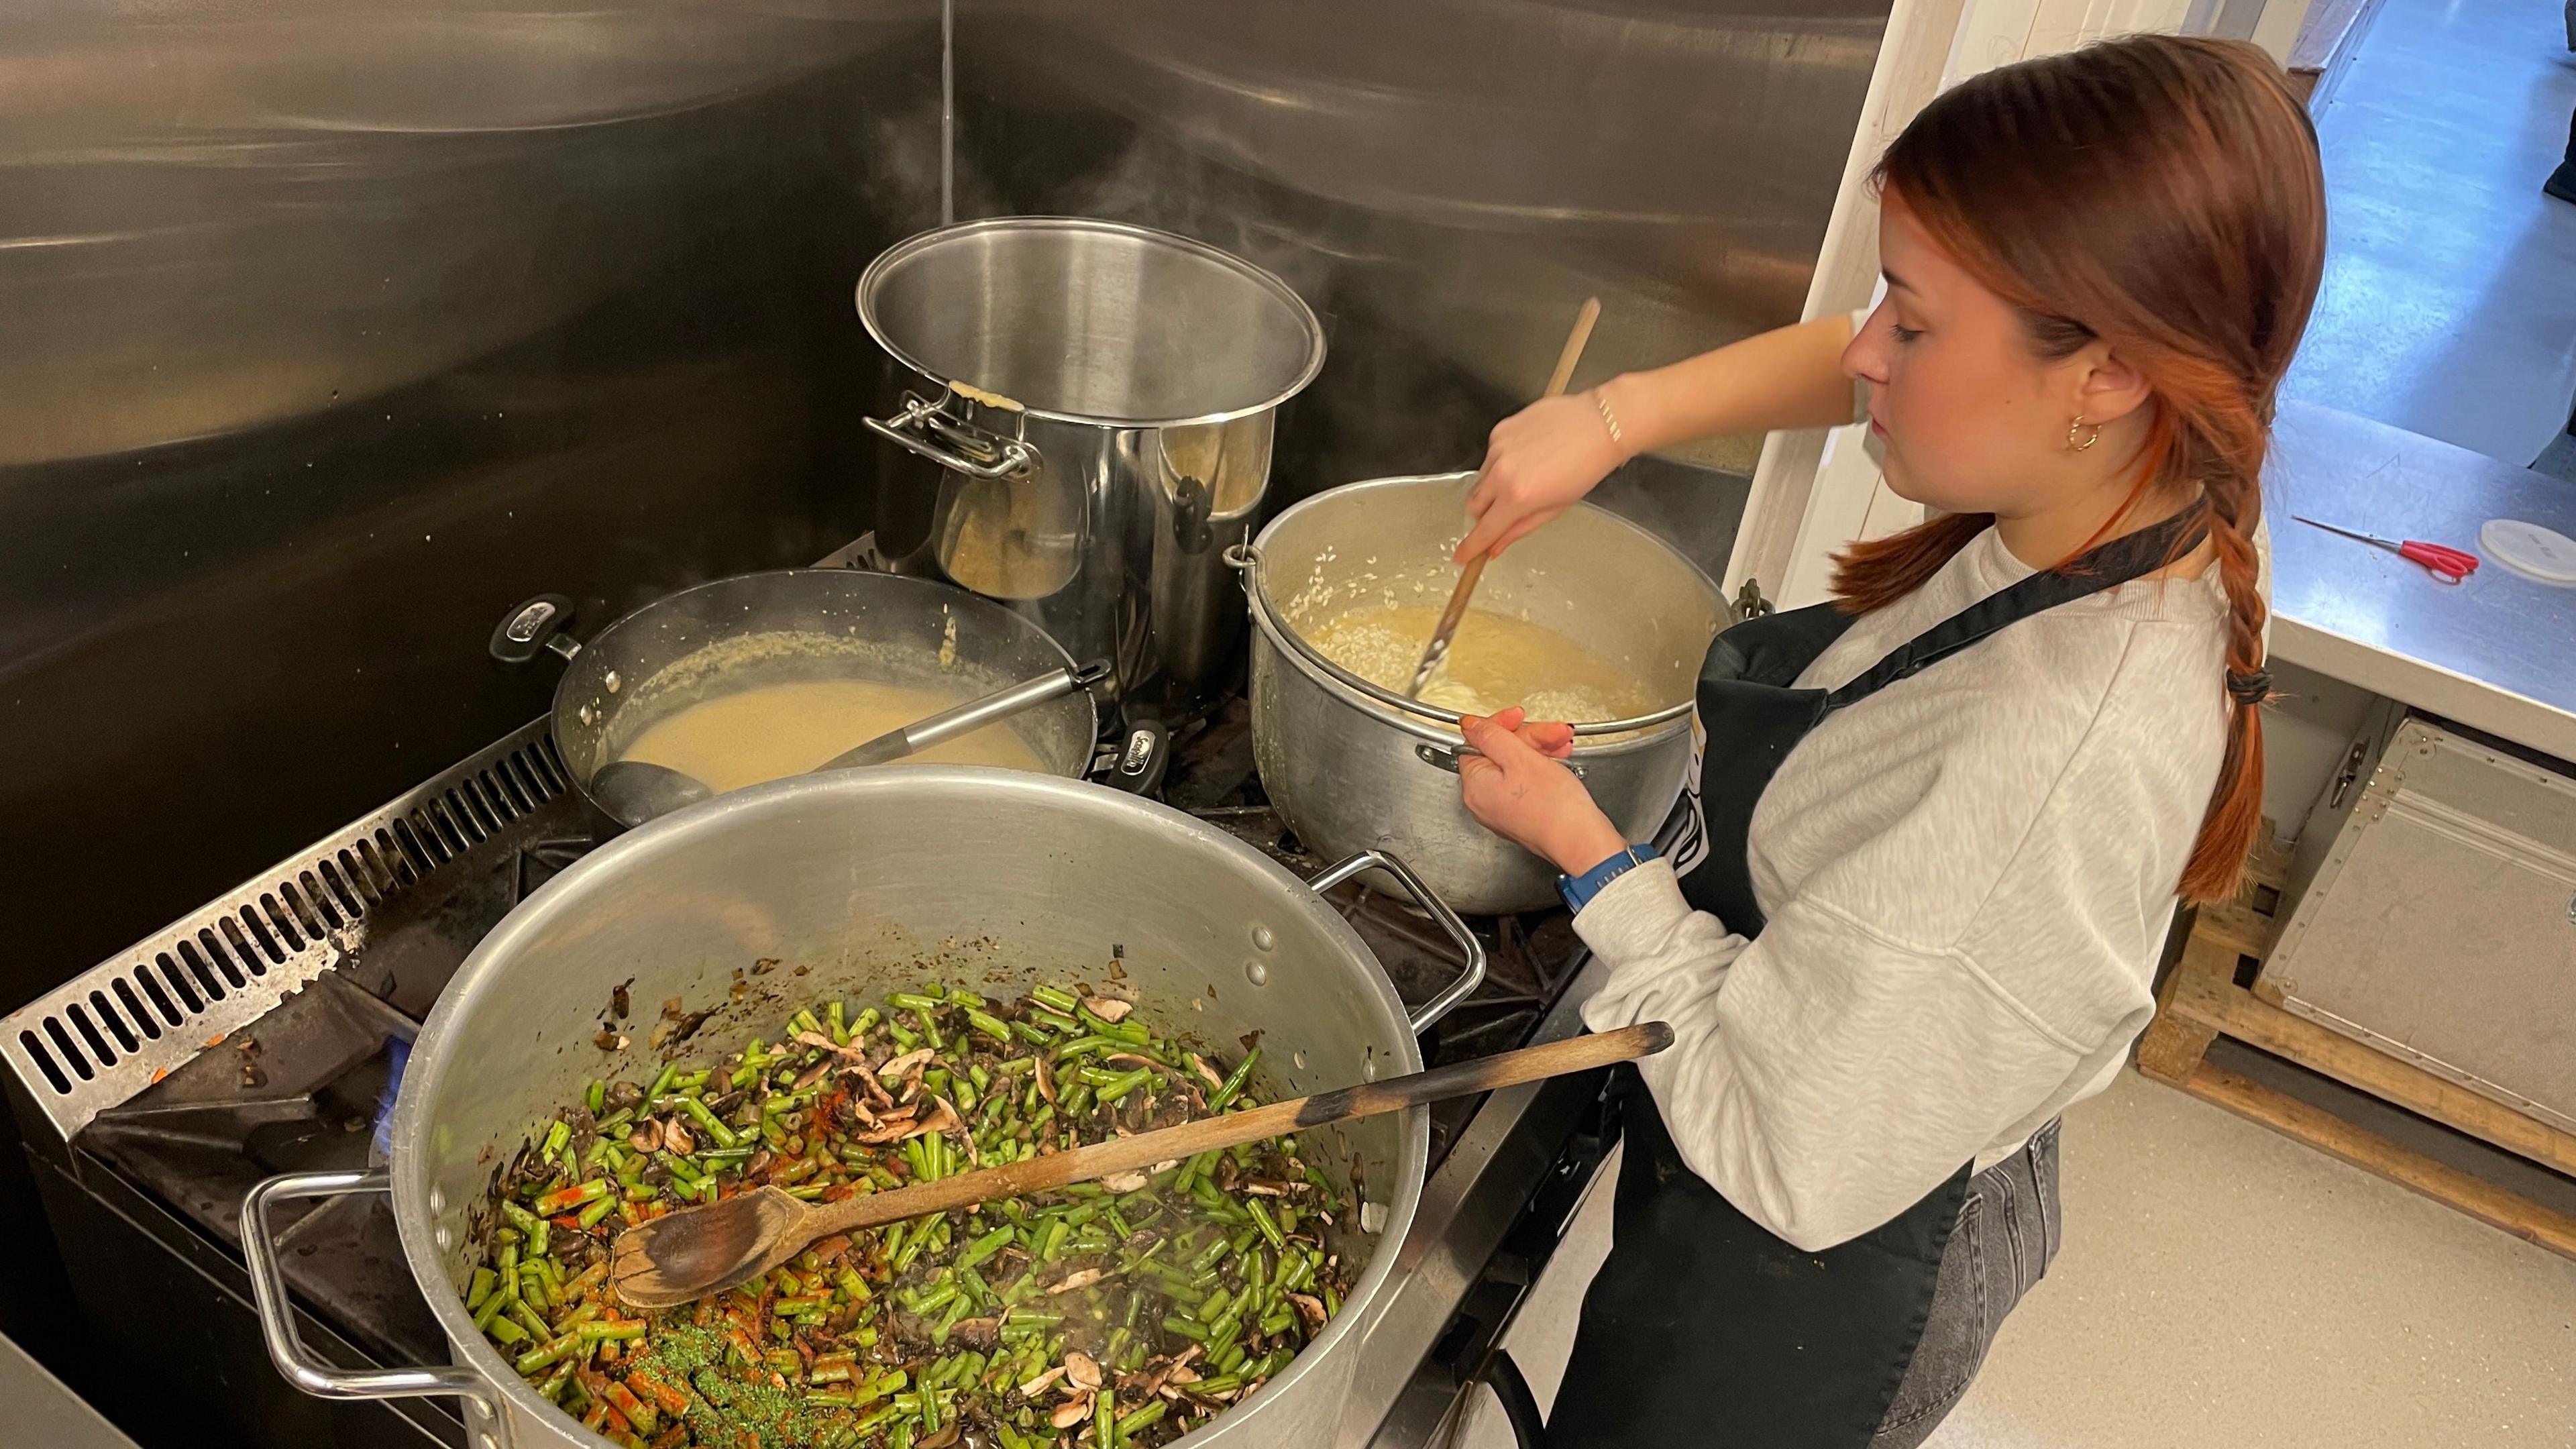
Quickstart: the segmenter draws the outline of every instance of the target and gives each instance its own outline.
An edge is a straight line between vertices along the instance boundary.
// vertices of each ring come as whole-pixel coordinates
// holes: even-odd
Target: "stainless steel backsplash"
[[[489,665],[482,640],[507,604],[544,588],[575,595],[590,626],[667,588],[728,571],[803,561],[904,510],[917,484],[860,440],[884,375],[852,314],[850,283],[883,246],[940,218],[940,0],[159,0],[20,0],[0,34],[0,773],[0,858],[18,928],[0,994],[12,1006],[540,711],[553,677]],[[1887,0],[1784,0],[1774,9],[1700,0],[956,0],[957,215],[1050,210],[1144,220],[1227,246],[1286,276],[1325,317],[1333,351],[1320,383],[1283,418],[1275,484],[1282,502],[1350,478],[1472,465],[1492,422],[1538,389],[1581,297],[1607,305],[1577,385],[1795,319],[1884,26]],[[1740,513],[1753,450],[1737,442],[1635,466],[1609,493],[1717,571]]]

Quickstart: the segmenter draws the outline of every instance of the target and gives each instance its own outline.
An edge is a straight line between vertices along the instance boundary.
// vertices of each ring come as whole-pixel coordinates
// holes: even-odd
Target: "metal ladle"
[[[893,762],[1103,680],[1111,673],[1107,661],[1095,661],[1072,669],[1057,669],[945,710],[865,742],[815,767],[816,772]],[[630,828],[713,796],[717,792],[687,773],[643,760],[619,759],[601,767],[589,783],[592,796],[611,815]]]
[[[633,759],[619,759],[602,766],[588,783],[591,797],[614,818],[631,828],[686,806],[712,798],[714,790],[691,775],[654,763]]]
[[[1058,669],[956,706],[860,744],[816,767],[817,771],[876,765],[898,760],[1101,681],[1111,672],[1107,660],[1097,660],[1069,669]]]

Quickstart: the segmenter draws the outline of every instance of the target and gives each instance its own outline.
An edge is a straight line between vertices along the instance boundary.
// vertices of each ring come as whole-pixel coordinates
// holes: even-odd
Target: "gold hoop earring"
[[[2078,442],[2077,433],[2088,426],[2084,418],[2079,414],[2070,426],[2067,436],[2067,446],[2069,450],[2079,452],[2089,450],[2099,439],[2102,427],[2100,423],[2089,424],[2090,432]]]

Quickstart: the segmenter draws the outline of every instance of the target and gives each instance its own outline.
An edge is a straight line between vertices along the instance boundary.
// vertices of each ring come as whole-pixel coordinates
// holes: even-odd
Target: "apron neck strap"
[[[2198,547],[2207,532],[2206,504],[2196,503],[2171,518],[2104,543],[2062,567],[2037,573],[1972,605],[1912,639],[1853,680],[1828,694],[1826,710],[1837,710],[1973,645],[2007,626],[2057,606],[2112,589],[2150,573]]]

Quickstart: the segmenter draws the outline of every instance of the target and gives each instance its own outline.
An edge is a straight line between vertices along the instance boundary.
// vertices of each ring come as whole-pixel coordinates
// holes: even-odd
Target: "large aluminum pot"
[[[1203,697],[1237,641],[1242,617],[1220,557],[1254,525],[1266,495],[1276,408],[1312,381],[1324,361],[1325,339],[1314,313],[1283,281],[1250,263],[1192,240],[1131,225],[1082,219],[1006,218],[955,225],[913,237],[875,258],[856,285],[857,310],[870,333],[903,369],[929,383],[928,393],[905,391],[891,416],[866,419],[876,433],[943,468],[919,548],[894,537],[903,507],[886,507],[878,543],[908,561],[923,552],[941,577],[1019,608],[1081,658],[1111,657],[1122,695],[1153,683],[1185,701]]]
[[[1363,481],[1316,495],[1281,513],[1248,549],[1235,550],[1257,628],[1251,671],[1252,729],[1259,775],[1272,802],[1306,845],[1324,856],[1381,848],[1411,860],[1441,898],[1470,913],[1508,913],[1553,903],[1555,868],[1476,823],[1459,801],[1457,714],[1372,684],[1326,659],[1304,636],[1345,609],[1377,603],[1440,606],[1458,577],[1449,555],[1461,532],[1470,473]],[[1648,839],[1670,814],[1690,764],[1695,683],[1707,648],[1728,617],[1718,586],[1677,550],[1634,523],[1586,503],[1515,545],[1485,571],[1473,607],[1541,622],[1636,673],[1663,707],[1632,719],[1578,722],[1573,766],[1596,801],[1630,840]]]
[[[1214,1044],[1262,1032],[1269,1093],[1294,1093],[1420,1069],[1417,1035],[1482,978],[1484,957],[1457,916],[1411,885],[1463,949],[1467,972],[1411,1020],[1381,966],[1320,890],[1367,868],[1411,874],[1387,857],[1359,857],[1307,883],[1234,838],[1174,810],[1127,794],[1024,773],[954,766],[796,777],[742,790],[628,832],[563,872],[511,913],[458,969],[412,1049],[391,1125],[391,1173],[302,1173],[263,1182],[244,1203],[244,1242],[272,1356],[308,1392],[344,1397],[453,1393],[469,1398],[473,1449],[604,1444],[528,1387],[462,1307],[476,1210],[498,1161],[604,1066],[593,1037],[620,982],[633,1002],[723,1003],[739,968],[766,957],[810,968],[761,978],[783,994],[722,1011],[690,1043],[693,1057],[723,1053],[774,1027],[786,1004],[834,994],[872,999],[933,974],[1015,992],[1043,980],[1093,977],[1114,957],[1159,1025]],[[282,1198],[388,1190],[408,1265],[456,1350],[455,1366],[352,1373],[321,1363],[295,1339],[266,1213]],[[1419,1109],[1316,1133],[1310,1148],[1386,1209],[1379,1234],[1360,1233],[1347,1214],[1336,1250],[1367,1260],[1340,1317],[1263,1392],[1179,1443],[1195,1446],[1310,1446],[1328,1439],[1426,1176],[1427,1114]],[[638,1030],[626,1072],[649,1070]]]
[[[1076,664],[1046,632],[1000,605],[933,581],[841,568],[807,568],[731,576],[677,591],[618,618],[581,645],[571,641],[572,604],[561,595],[541,595],[513,609],[490,640],[494,657],[518,665],[550,651],[569,661],[552,700],[553,737],[575,784],[588,799],[590,779],[654,724],[695,703],[734,691],[790,682],[854,679],[922,689],[963,701],[1055,669],[1076,670]],[[1051,773],[1075,778],[1090,768],[1098,726],[1096,703],[1077,691],[1017,715],[1007,725]],[[611,833],[622,825],[593,801],[594,825]]]

